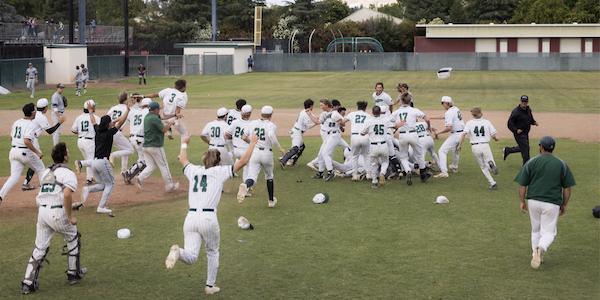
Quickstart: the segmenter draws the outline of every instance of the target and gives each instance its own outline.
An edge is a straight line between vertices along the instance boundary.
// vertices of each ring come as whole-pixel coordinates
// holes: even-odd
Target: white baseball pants
[[[273,179],[273,169],[274,167],[273,154],[271,150],[265,148],[261,151],[260,148],[255,148],[250,159],[249,164],[248,179],[252,179],[256,184],[258,176],[262,166],[263,171],[265,175],[265,180]]]
[[[42,161],[34,152],[28,149],[22,148],[12,148],[9,153],[9,157],[11,168],[11,174],[0,190],[0,198],[5,199],[6,195],[18,182],[25,166],[28,166],[36,172],[37,172],[40,184],[41,184],[42,180],[42,174],[44,173],[45,169],[44,163]]]
[[[91,139],[81,138],[79,138],[77,144],[78,147],[82,154],[84,158],[84,161],[88,161],[90,165],[86,164],[84,167],[86,167],[86,180],[91,181],[93,178],[93,171],[91,167],[91,162],[94,158],[95,154],[95,141]],[[82,165],[83,166],[83,162]]]
[[[455,132],[450,135],[443,143],[439,150],[439,157],[440,163],[439,167],[442,173],[448,173],[447,156],[448,152],[452,151],[453,155],[453,161],[451,166],[458,169],[459,157],[459,151],[457,151],[458,144],[459,144],[462,133],[460,132]]]
[[[323,172],[325,168],[329,171],[333,171],[333,166],[332,164],[334,151],[336,146],[337,146],[341,139],[341,136],[338,131],[337,133],[333,133],[329,135],[323,143],[321,147],[318,155],[319,161],[319,172]]]
[[[116,158],[121,158],[121,172],[127,171],[128,167],[128,157],[134,153],[134,149],[128,139],[123,135],[121,131],[118,131],[113,138],[113,145],[119,150],[111,153],[111,157]]]
[[[234,155],[238,161],[241,158],[245,152],[248,148],[247,147],[243,148],[239,147],[234,147]],[[248,177],[249,168],[246,164],[243,168],[243,172],[242,179],[244,183]]]
[[[369,157],[370,142],[368,136],[354,135],[354,133],[351,137],[351,143],[352,157],[351,159],[353,171],[352,175],[356,175],[360,172],[358,170],[359,168],[359,156],[363,157],[364,161],[369,161],[365,158]],[[368,168],[367,172],[370,173],[370,168]]]
[[[88,190],[90,193],[102,191],[102,195],[98,207],[105,207],[107,201],[111,194],[113,190],[115,185],[115,181],[114,177],[113,170],[107,158],[95,158],[92,162],[92,167],[94,175],[99,183],[92,186]]]
[[[292,132],[290,136],[291,136],[292,142],[292,149],[295,145],[296,146],[299,148],[302,146],[303,142],[303,132],[300,130],[293,128],[292,127],[291,132]]]
[[[136,151],[138,154],[138,161],[144,162],[145,164],[145,159],[143,149],[144,138],[143,137],[135,136],[130,136],[129,141],[132,146]]]
[[[31,96],[34,96],[35,90],[35,78],[29,78],[27,81],[27,87],[30,91],[31,92]]]
[[[555,204],[540,201],[532,199],[528,199],[528,208],[531,222],[532,232],[531,236],[532,248],[534,252],[536,247],[540,247],[546,252],[548,248],[552,243],[557,233],[557,223],[560,211],[560,207]]]
[[[179,126],[177,129],[177,130],[180,134],[181,140],[183,143],[183,138],[187,137],[188,135],[188,133],[182,120],[180,119],[178,119]],[[175,119],[174,117],[166,120],[163,120],[164,124],[167,125],[170,121],[171,120]],[[172,126],[171,128],[173,128]]]
[[[54,146],[59,143],[60,133],[61,135],[62,129],[62,125],[60,125],[55,131],[53,134],[53,142]],[[55,112],[53,110],[50,115],[51,115],[51,118],[54,124],[55,125],[59,123],[58,117],[57,117]],[[59,115],[61,116],[64,114],[60,112],[59,111]]]
[[[425,151],[429,153],[436,165],[439,166],[440,162],[438,157],[435,151],[434,141],[432,137],[428,135],[424,135],[426,136],[419,137],[419,141],[421,144],[424,154],[424,158],[425,156]]]
[[[491,150],[488,143],[480,143],[476,145],[471,145],[472,152],[482,172],[489,182],[491,186],[492,185],[496,184],[490,173],[489,168],[489,163],[491,160],[495,164]]]
[[[196,262],[198,257],[202,241],[205,241],[205,249],[207,256],[207,276],[206,285],[214,286],[216,280],[219,262],[220,229],[217,218],[216,212],[203,212],[201,208],[197,208],[197,212],[189,211],[186,217],[183,228],[184,234],[184,248],[179,248],[179,259],[185,263],[190,265]]]
[[[381,174],[385,175],[389,165],[389,161],[388,150],[387,142],[378,142],[378,143],[370,145],[370,159],[371,165],[372,183],[378,183],[378,175]],[[380,172],[378,171],[379,163],[379,159],[381,159],[381,167]]]
[[[163,147],[144,147],[143,150],[146,162],[146,168],[138,175],[138,179],[142,181],[149,177],[156,169],[158,167],[160,171],[165,184],[165,189],[168,190],[172,189],[173,183],[172,176],[171,176],[167,159]]]
[[[409,147],[412,147],[414,155],[420,168],[425,168],[424,152],[420,143],[416,132],[410,132],[406,133],[400,133],[398,141],[400,146],[400,160],[403,167],[406,172],[411,172],[411,166],[409,162]]]

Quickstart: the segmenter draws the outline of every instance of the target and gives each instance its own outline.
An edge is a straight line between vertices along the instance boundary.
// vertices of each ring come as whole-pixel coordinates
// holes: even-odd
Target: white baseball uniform
[[[34,131],[35,137],[36,137],[34,141],[32,141],[34,146],[37,150],[40,150],[39,141],[38,139],[40,138],[44,131],[50,128],[52,128],[51,127],[47,118],[41,111],[37,111],[37,112],[33,120],[35,124],[35,133]]]
[[[230,125],[231,125],[233,121],[240,119],[242,119],[241,113],[242,112],[236,109],[232,109],[228,111],[227,124]]]
[[[145,162],[143,150],[144,136],[144,124],[143,122],[146,115],[148,114],[149,110],[148,108],[141,109],[139,106],[135,106],[130,108],[130,112],[127,118],[130,125],[130,136],[129,141],[133,148],[137,150],[138,156],[138,161]]]
[[[177,106],[182,110],[185,109],[188,100],[187,93],[180,91],[174,88],[165,88],[158,93],[159,97],[163,99],[163,114],[174,114],[176,111]],[[181,119],[178,119],[178,130],[180,134],[182,139],[188,135],[184,125]],[[166,124],[175,118],[173,116],[172,118],[164,120],[162,121]]]
[[[393,101],[390,95],[383,91],[382,90],[381,94],[377,95],[377,92],[374,92],[372,96],[377,106],[381,107],[381,115],[386,115],[391,112],[389,106],[393,105]]]
[[[310,117],[304,108],[298,115],[293,127],[290,131],[290,135],[292,139],[292,147],[296,146],[296,147],[300,148],[303,144],[303,133],[309,129],[309,125],[313,122]]]
[[[220,229],[216,213],[217,207],[220,200],[224,182],[233,176],[233,166],[215,166],[207,169],[203,166],[197,166],[190,163],[184,167],[184,173],[190,182],[188,195],[189,209],[183,226],[184,236],[184,248],[179,248],[179,259],[188,265],[196,262],[198,257],[202,241],[205,243],[205,249],[207,256],[207,274],[206,285],[214,286],[216,280],[219,263]]]
[[[353,165],[353,175],[357,175],[358,169],[359,156],[362,156],[366,162],[369,155],[370,142],[368,136],[361,136],[360,133],[364,127],[365,123],[371,116],[363,110],[357,110],[359,111],[352,112],[345,116],[345,119],[351,122],[351,161]],[[370,174],[370,168],[366,171]]]
[[[489,171],[489,161],[495,163],[489,144],[491,136],[497,133],[497,131],[493,126],[490,121],[482,118],[477,119],[473,119],[467,122],[464,128],[464,133],[468,134],[470,140],[472,152],[485,177],[486,177],[492,186],[496,184]]]
[[[127,138],[123,135],[122,130],[123,126],[114,136],[113,139],[113,144],[119,151],[112,152],[110,157],[114,158],[121,157],[121,172],[127,171],[128,167],[128,157],[134,153],[134,150]],[[112,121],[119,119],[121,116],[127,112],[127,104],[118,104],[110,109],[107,114],[110,116]],[[127,123],[127,118],[124,122]],[[122,125],[125,126],[125,124]]]
[[[249,144],[241,138],[247,132],[247,128],[250,122],[249,120],[239,119],[233,120],[227,131],[232,137],[232,143],[234,148],[233,153],[235,157],[239,160],[248,148]],[[248,177],[248,166],[243,166],[243,174],[242,178],[244,182]]]
[[[417,122],[416,126],[417,134],[425,157],[425,152],[428,152],[437,166],[440,164],[439,159],[435,151],[434,141],[427,130],[427,122]]]
[[[273,156],[273,145],[278,147],[280,146],[275,134],[277,127],[275,124],[267,120],[260,119],[249,122],[247,130],[244,134],[251,139],[252,135],[258,135],[258,140],[248,164],[249,165],[248,178],[256,182],[262,166],[266,181],[267,180],[273,179],[273,169],[274,165]]]
[[[40,182],[42,182],[42,174],[44,171],[45,167],[41,159],[32,151],[27,148],[24,139],[28,139],[33,143],[36,138],[35,133],[37,123],[34,124],[32,120],[21,118],[13,123],[11,131],[11,143],[12,147],[9,153],[9,157],[11,168],[11,175],[2,187],[0,191],[0,198],[5,199],[6,195],[18,181],[25,166],[26,165],[37,172]]]
[[[394,126],[391,122],[388,117],[382,116],[377,117],[372,117],[367,120],[361,132],[362,136],[368,134],[370,142],[370,159],[371,165],[372,183],[378,183],[378,174],[386,175],[385,174],[389,165],[389,161],[387,141],[387,132]],[[381,159],[381,167],[380,172],[378,172],[378,159]]]
[[[78,140],[77,145],[81,152],[84,158],[84,161],[80,161],[83,167],[86,167],[86,177],[87,181],[91,181],[93,178],[93,171],[91,167],[91,164],[94,158],[95,150],[95,131],[91,121],[89,113],[83,113],[76,118],[72,127],[70,130],[78,135]],[[94,114],[96,124],[99,124],[101,120],[98,116]]]
[[[320,135],[324,144],[325,140],[326,141],[329,136],[328,132],[329,132],[328,124],[325,124],[321,123],[320,126]],[[344,139],[340,138],[337,145],[343,149],[346,149],[350,147],[348,144]],[[319,163],[319,157],[317,156],[316,158],[312,160],[309,164],[318,165]]]
[[[219,119],[213,121],[206,124],[201,134],[203,136],[209,137],[210,142],[209,145],[209,149],[217,149],[221,154],[221,165],[233,165],[233,160],[231,156],[227,150],[227,144],[225,136],[225,132],[227,131],[229,126],[225,120],[217,120]]]
[[[417,131],[416,129],[417,119],[425,117],[424,113],[418,109],[407,105],[402,105],[397,110],[392,113],[392,119],[396,122],[404,121],[404,125],[397,129],[399,134],[398,138],[400,153],[400,160],[404,169],[407,173],[411,173],[411,167],[409,163],[409,146],[413,148],[414,153],[420,168],[425,168],[424,152],[419,141]]]
[[[64,189],[67,188],[74,192],[77,190],[77,180],[76,176],[70,169],[63,167],[59,167],[54,170],[55,181],[61,184],[51,184],[47,183],[43,184],[36,198],[36,202],[39,207],[35,246],[27,266],[23,283],[30,285],[34,282],[31,279],[35,268],[32,262],[39,261],[46,256],[46,252],[50,244],[52,236],[55,232],[59,233],[67,244],[68,249],[71,250],[68,259],[68,274],[75,275],[77,268],[79,249],[77,235],[78,231],[76,226],[71,224],[67,218],[66,209],[71,209],[71,207],[64,207]],[[50,168],[41,172],[44,176],[50,172]]]
[[[334,151],[340,140],[341,140],[340,125],[338,122],[344,118],[336,110],[332,110],[329,112],[323,112],[320,116],[319,120],[323,126],[321,130],[322,132],[326,131],[327,136],[324,141],[319,151],[318,157],[319,159],[319,172],[323,172],[325,168],[329,171],[333,171],[333,166],[332,164]]]
[[[370,172],[370,164],[368,164],[370,157],[359,156],[357,160],[357,169],[354,168],[354,164],[352,156],[352,148],[347,148],[344,152],[344,164],[340,163],[334,160],[333,165],[334,168],[342,173],[346,174],[346,176],[351,176],[355,173],[355,169],[359,173],[366,171]],[[368,136],[365,137],[368,139]]]
[[[439,150],[439,157],[440,163],[439,167],[442,173],[448,173],[447,158],[447,153],[452,150],[453,154],[453,161],[451,166],[456,169],[458,168],[459,158],[459,153],[456,149],[460,141],[461,136],[465,125],[464,124],[460,111],[456,106],[452,106],[446,111],[445,116],[445,126],[452,126],[451,135],[446,139],[442,145]]]

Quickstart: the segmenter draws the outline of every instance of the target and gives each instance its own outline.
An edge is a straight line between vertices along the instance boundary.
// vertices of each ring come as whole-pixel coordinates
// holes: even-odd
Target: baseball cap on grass
[[[441,204],[445,204],[449,203],[449,201],[445,196],[441,195],[442,196],[438,196],[435,203]]]
[[[520,101],[524,102],[528,102],[529,100],[528,101],[528,97],[527,95],[523,95],[522,97],[521,95]]]
[[[252,111],[253,110],[251,106],[247,104],[245,105],[241,108],[241,112],[244,113],[248,113]]]
[[[261,110],[261,113],[264,114],[272,114],[273,112],[273,107],[268,105],[264,106],[263,107]]]
[[[452,98],[448,96],[443,96],[440,102],[441,102],[444,103],[442,102],[450,103],[452,102]]]
[[[255,228],[250,224],[250,223],[245,217],[241,216],[238,220],[238,225],[241,229],[246,230],[251,230]]]
[[[91,99],[87,101],[84,104],[84,109],[88,109],[96,105],[96,103],[92,100]]]
[[[126,228],[121,228],[123,229],[119,229],[117,233],[117,237],[121,239],[125,239],[131,237],[130,230]]]
[[[228,110],[224,107],[220,108],[219,108],[217,112],[217,117],[221,117],[225,116],[228,112]]]
[[[151,111],[157,109],[161,109],[160,105],[159,104],[159,103],[153,101],[153,103],[152,101],[149,105],[149,110]]]
[[[37,101],[37,105],[35,105],[39,108],[42,108],[48,106],[48,100],[46,98],[42,98]]]
[[[555,145],[555,140],[550,136],[543,136],[538,144],[543,146],[545,148],[550,149],[554,149]]]
[[[316,194],[313,198],[313,201],[315,204],[328,203],[329,199],[329,197],[327,193],[318,193],[320,194]]]

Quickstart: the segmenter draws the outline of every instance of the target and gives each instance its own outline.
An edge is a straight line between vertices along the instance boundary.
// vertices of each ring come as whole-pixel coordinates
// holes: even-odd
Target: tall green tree
[[[378,6],[378,11],[398,18],[402,18],[404,17],[404,13],[398,2],[394,2],[396,3],[391,3],[385,4],[379,7]]]
[[[514,11],[513,17],[511,18],[510,23],[517,24],[528,24],[532,22],[532,21],[528,19],[528,14],[530,10],[533,5],[537,0],[523,0]]]
[[[538,24],[559,24],[565,22],[569,15],[569,8],[564,4],[563,0],[537,0],[531,7],[527,15],[528,19]]]
[[[67,24],[68,22],[69,3],[68,0],[46,0],[46,16],[48,19],[52,18],[56,23],[61,22]],[[86,15],[86,21],[88,24],[93,20],[99,21],[96,14],[96,6],[94,2],[88,0],[85,5]],[[79,5],[78,1],[73,0],[73,4],[74,16],[76,22],[78,19],[78,13]]]
[[[337,0],[323,0],[325,1],[318,2],[316,6],[319,11],[321,12],[321,16],[319,18],[320,23],[324,24],[329,23],[334,23],[339,21],[346,17],[350,14],[350,9],[348,5],[345,1]]]
[[[45,0],[3,0],[4,3],[13,6],[16,10],[18,14],[27,17],[35,17],[40,19],[45,17],[44,8],[45,10]]]
[[[407,18],[414,22],[416,22],[422,19],[429,21],[437,17],[444,19],[448,12],[446,5],[447,4],[445,0],[406,0],[401,2],[406,6],[405,14],[405,18]]]
[[[473,22],[485,20],[488,21],[502,22],[510,20],[513,16],[513,12],[519,4],[519,0],[471,0],[466,7],[468,13],[470,18]]]
[[[469,19],[466,11],[462,2],[462,0],[455,0],[453,5],[450,10],[449,14],[450,16],[448,22],[456,24],[462,24],[469,23]]]
[[[96,20],[97,25],[105,25],[122,26],[124,23],[124,15],[123,11],[124,7],[124,3],[123,0],[91,0],[96,8],[97,10]],[[146,6],[143,0],[129,0],[129,5],[128,14],[130,19],[132,19],[140,15],[140,14],[145,7]]]
[[[566,21],[568,23],[576,22],[581,23],[600,23],[600,3],[596,0],[578,0],[574,8],[569,15]]]

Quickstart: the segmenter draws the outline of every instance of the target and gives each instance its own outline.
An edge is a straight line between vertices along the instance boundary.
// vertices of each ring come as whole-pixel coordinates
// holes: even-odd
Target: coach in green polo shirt
[[[533,251],[532,268],[537,269],[543,261],[543,255],[556,237],[558,217],[564,215],[571,193],[571,187],[576,184],[573,175],[565,162],[552,154],[555,147],[555,140],[550,136],[543,136],[538,144],[540,154],[526,162],[514,180],[519,184],[520,207],[522,212],[526,213],[528,206],[532,230],[531,238]],[[527,204],[524,199],[528,199]]]
[[[144,139],[143,150],[146,162],[146,167],[136,178],[137,187],[142,191],[142,184],[144,179],[148,178],[157,167],[160,169],[165,184],[166,190],[169,193],[173,191],[179,187],[179,183],[173,183],[165,153],[163,148],[164,142],[164,133],[175,123],[175,119],[171,120],[167,125],[163,124],[160,117],[160,105],[156,102],[151,102],[149,106],[149,112],[144,119]]]

